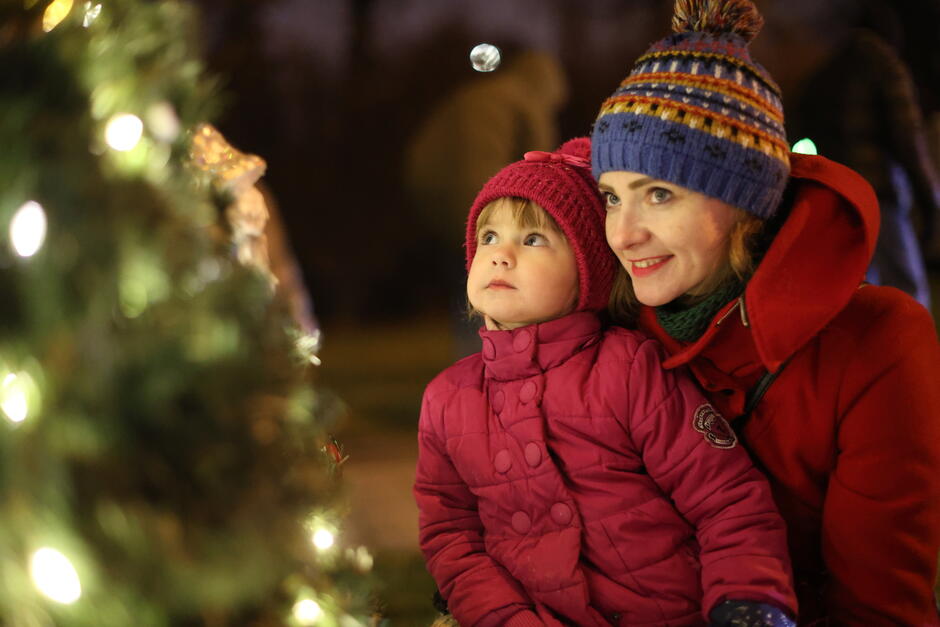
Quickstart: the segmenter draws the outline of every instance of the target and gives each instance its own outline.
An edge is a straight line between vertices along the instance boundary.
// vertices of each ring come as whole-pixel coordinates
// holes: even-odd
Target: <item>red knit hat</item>
[[[516,197],[533,201],[543,208],[558,224],[572,248],[577,262],[579,279],[579,298],[576,311],[599,311],[607,306],[613,280],[618,263],[606,241],[604,222],[605,218],[605,206],[591,173],[589,137],[570,139],[554,152],[527,152],[522,160],[506,166],[488,181],[477,196],[468,215],[465,244],[468,272],[476,251],[476,222],[483,208],[491,202],[502,197]]]

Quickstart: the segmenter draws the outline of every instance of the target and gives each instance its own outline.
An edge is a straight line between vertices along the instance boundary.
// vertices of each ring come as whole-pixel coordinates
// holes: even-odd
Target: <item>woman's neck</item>
[[[694,342],[704,333],[713,317],[723,306],[743,292],[745,284],[735,278],[727,280],[706,296],[689,298],[679,298],[655,309],[658,322],[667,333],[675,339],[684,342]]]

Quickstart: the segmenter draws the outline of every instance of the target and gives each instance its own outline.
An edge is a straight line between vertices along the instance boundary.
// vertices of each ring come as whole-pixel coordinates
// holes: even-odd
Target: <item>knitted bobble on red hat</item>
[[[617,265],[617,261],[607,244],[604,226],[605,212],[604,201],[591,174],[590,165],[590,138],[582,137],[567,141],[554,152],[535,151],[527,153],[524,159],[506,166],[488,181],[477,196],[469,212],[466,231],[466,258],[468,271],[476,251],[476,223],[482,209],[491,202],[503,197],[521,198],[534,202],[544,209],[558,224],[572,248],[578,268],[579,282],[579,299],[576,307],[577,311],[598,311],[606,308]]]

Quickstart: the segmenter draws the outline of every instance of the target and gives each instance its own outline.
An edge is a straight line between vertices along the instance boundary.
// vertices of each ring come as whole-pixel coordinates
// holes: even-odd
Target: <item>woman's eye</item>
[[[524,245],[529,246],[543,246],[548,245],[548,240],[544,235],[537,233],[534,233],[527,235],[524,241]]]
[[[488,231],[481,234],[479,241],[480,245],[489,245],[495,243],[496,239],[496,235],[493,231]]]
[[[661,204],[668,201],[672,197],[672,193],[668,190],[663,188],[653,188],[650,192],[650,197],[651,201],[655,204]]]
[[[602,194],[605,200],[605,204],[609,207],[611,206],[615,206],[620,204],[620,200],[618,196],[608,191],[604,191]]]

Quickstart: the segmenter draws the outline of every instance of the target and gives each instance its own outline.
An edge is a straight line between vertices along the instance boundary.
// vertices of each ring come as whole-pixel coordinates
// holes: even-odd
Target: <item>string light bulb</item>
[[[335,541],[335,537],[333,533],[324,527],[320,527],[315,530],[313,534],[312,539],[314,546],[321,551],[326,550],[333,546]]]
[[[306,598],[298,601],[293,607],[293,615],[299,624],[306,626],[316,624],[323,615],[322,609],[317,602],[312,599]]]
[[[99,16],[101,11],[102,5],[93,3],[89,1],[84,3],[83,27],[88,28]]]
[[[50,32],[60,24],[69,14],[73,6],[73,0],[53,0],[47,7],[43,13],[42,26],[44,32]]]
[[[134,148],[141,139],[143,130],[143,122],[135,115],[127,113],[122,113],[112,117],[106,125],[105,134],[106,143],[113,149],[122,152],[126,152]]]
[[[54,549],[46,547],[36,551],[31,558],[30,571],[34,583],[40,592],[52,600],[64,604],[72,604],[81,597],[81,584],[75,568],[65,555]]]
[[[17,255],[27,258],[36,254],[41,247],[45,239],[47,227],[47,221],[45,212],[41,205],[34,201],[28,201],[16,211],[10,223],[9,232],[11,243]]]
[[[26,371],[13,372],[5,369],[0,369],[0,411],[11,423],[20,424],[30,417],[38,413],[41,399],[40,389],[33,377]]]

